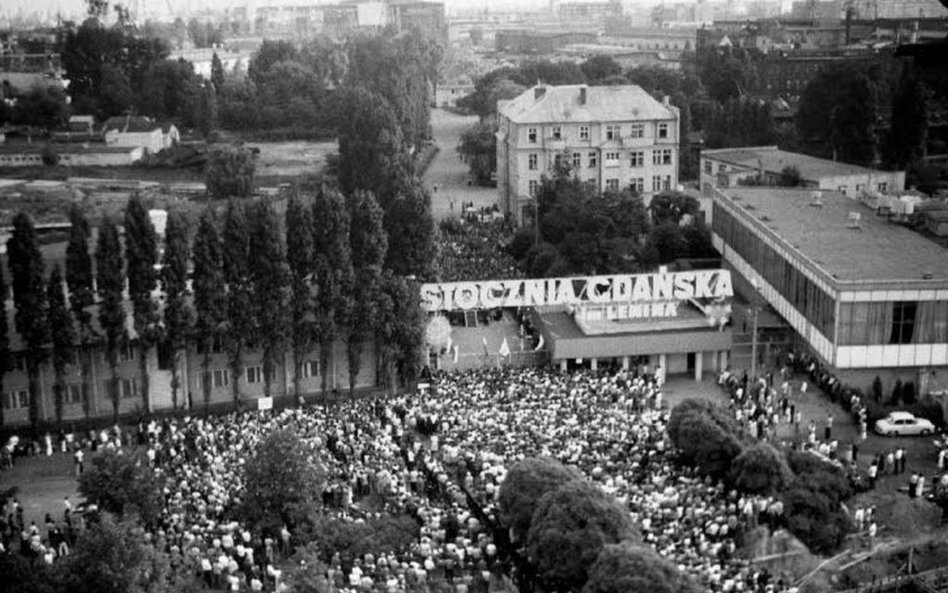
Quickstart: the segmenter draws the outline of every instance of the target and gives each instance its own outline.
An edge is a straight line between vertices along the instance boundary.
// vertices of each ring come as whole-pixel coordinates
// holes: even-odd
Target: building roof
[[[640,87],[635,85],[609,86],[568,85],[553,86],[539,84],[514,99],[500,103],[500,113],[516,123],[554,123],[653,120],[672,119],[676,117],[676,109],[657,101]],[[586,94],[585,103],[581,99],[583,89]]]
[[[775,146],[756,146],[702,151],[702,157],[724,162],[737,166],[755,169],[762,167],[766,172],[778,174],[786,167],[796,167],[804,179],[815,182],[823,177],[853,175],[867,175],[876,172],[872,169],[845,163],[831,161],[799,153],[784,151]]]
[[[125,133],[132,133],[149,132],[161,128],[161,125],[150,118],[145,116],[125,115],[127,116],[118,116],[112,117],[105,121],[103,127],[103,131],[109,131],[113,130]]]
[[[948,251],[932,241],[902,225],[888,221],[860,203],[838,192],[821,191],[821,207],[812,206],[814,189],[764,188],[734,188],[721,190],[760,225],[768,229],[784,241],[788,247],[809,260],[838,282],[890,282],[935,281],[948,282]],[[860,229],[849,228],[851,212],[861,213]]]

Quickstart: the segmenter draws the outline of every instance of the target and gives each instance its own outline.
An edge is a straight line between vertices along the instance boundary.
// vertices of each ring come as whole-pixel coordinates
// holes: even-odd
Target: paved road
[[[431,121],[434,138],[440,150],[425,173],[424,179],[432,195],[432,210],[434,217],[438,220],[458,215],[462,202],[473,202],[476,208],[496,204],[497,192],[495,188],[468,186],[469,174],[467,165],[460,161],[456,150],[461,134],[478,120],[475,116],[461,116],[439,109],[433,109],[431,116]]]

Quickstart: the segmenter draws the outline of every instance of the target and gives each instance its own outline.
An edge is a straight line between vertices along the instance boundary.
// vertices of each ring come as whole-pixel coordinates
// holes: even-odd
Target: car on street
[[[900,411],[890,412],[887,416],[876,421],[874,428],[877,433],[886,436],[925,436],[936,432],[935,426],[928,420],[923,418],[917,418],[911,413]]]

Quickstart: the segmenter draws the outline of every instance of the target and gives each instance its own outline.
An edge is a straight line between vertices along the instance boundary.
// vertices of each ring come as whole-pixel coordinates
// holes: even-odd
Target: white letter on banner
[[[711,287],[712,273],[707,271],[700,271],[696,273],[695,286],[695,298],[710,298],[713,296]]]
[[[567,278],[559,280],[559,285],[557,290],[555,304],[572,304],[577,302],[577,298],[574,292],[573,281]]]
[[[462,309],[469,309],[477,307],[478,303],[478,291],[477,284],[465,282],[458,284],[455,290],[454,298],[457,308]]]
[[[480,284],[480,292],[479,296],[481,305],[485,308],[492,308],[499,307],[504,305],[503,295],[504,287],[502,283],[494,281],[488,281]]]
[[[730,272],[727,270],[719,270],[717,273],[717,281],[714,287],[714,295],[716,298],[729,297],[733,297],[733,289]]]
[[[524,282],[519,280],[508,280],[503,281],[504,291],[504,306],[509,307],[518,307],[524,305],[524,296],[522,293]]]
[[[679,272],[675,277],[675,291],[674,296],[676,299],[683,300],[691,298],[694,296],[694,290],[695,272]]]
[[[611,298],[612,302],[616,302],[631,301],[631,293],[632,281],[630,276],[615,276],[612,281]]]
[[[652,300],[652,293],[648,275],[643,275],[635,276],[635,281],[633,289],[632,298],[635,301],[648,301]]]
[[[601,303],[608,302],[610,292],[610,286],[609,277],[603,276],[595,276],[587,280],[586,285],[586,296],[587,300],[593,303]]]
[[[442,309],[443,299],[441,288],[439,284],[423,284],[421,291],[421,297],[423,308],[427,311],[436,311]]]
[[[653,275],[653,297],[656,299],[672,299],[673,297],[674,274],[661,273]]]
[[[527,280],[525,283],[525,300],[524,305],[529,306],[538,306],[546,304],[545,302],[544,291],[545,282],[542,280]]]

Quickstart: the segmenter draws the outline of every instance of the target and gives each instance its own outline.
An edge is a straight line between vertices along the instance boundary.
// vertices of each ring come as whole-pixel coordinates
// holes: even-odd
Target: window
[[[630,138],[644,138],[644,124],[638,123],[634,123],[631,125]]]
[[[308,378],[315,377],[319,376],[319,362],[314,360],[310,360],[303,363],[301,370],[302,378]]]
[[[726,165],[722,164],[719,164],[718,167],[718,173],[721,174],[725,173],[726,171]]]
[[[661,154],[661,164],[668,165],[672,164],[673,150],[671,149],[662,149]]]
[[[644,191],[644,178],[639,177],[637,178],[632,178],[630,181],[630,190],[631,190],[640,194]]]
[[[667,191],[671,189],[671,177],[670,175],[666,175],[663,179],[662,184],[662,189]]]
[[[668,138],[669,128],[668,123],[659,123],[657,126],[657,137],[661,139]]]
[[[652,176],[652,191],[654,192],[661,191],[661,184],[662,180],[661,176]]]
[[[855,188],[856,192],[859,193],[864,191],[865,187],[865,185],[863,184],[857,184]]]
[[[246,383],[251,384],[259,383],[263,382],[263,371],[262,366],[251,366],[245,368],[246,376]]]
[[[84,400],[83,394],[86,392],[85,385],[80,383],[68,384],[65,396],[65,403],[75,404],[82,403]]]
[[[527,136],[528,138],[528,142],[532,143],[536,143],[537,141],[537,128],[528,128]]]
[[[887,182],[882,182],[878,183],[877,188],[879,192],[886,192],[887,190]]]
[[[528,185],[529,196],[536,196],[538,189],[539,185],[537,180],[529,180]]]
[[[229,385],[229,369],[215,369],[213,372],[212,383],[214,387],[223,387]]]
[[[571,163],[573,168],[576,169],[581,168],[581,153],[572,153],[572,161]]]
[[[597,153],[593,151],[588,153],[588,167],[591,168],[595,168],[597,165]]]
[[[590,131],[589,126],[580,126],[579,131],[579,140],[589,140],[590,136]]]
[[[842,185],[838,187],[838,191],[845,195],[847,194],[848,186],[844,185]]]
[[[134,357],[134,349],[131,344],[126,342],[120,349],[119,356],[120,362],[124,362],[131,361]]]
[[[120,379],[118,384],[120,397],[123,399],[130,399],[138,396],[138,384],[137,379]]]
[[[607,191],[618,191],[619,187],[619,179],[606,179],[605,185]]]
[[[26,390],[15,391],[7,392],[3,394],[3,408],[8,409],[27,408],[29,405],[29,392]]]
[[[609,167],[615,167],[619,166],[620,162],[620,152],[605,152],[604,166]]]
[[[893,302],[892,329],[889,342],[891,344],[910,344],[914,333],[916,314],[918,304],[913,301]]]
[[[620,127],[616,125],[606,125],[606,140],[618,140],[620,133]]]
[[[561,140],[562,138],[562,128],[559,126],[554,126],[551,131],[551,138],[554,140]]]
[[[596,179],[594,178],[590,178],[586,180],[586,183],[589,188],[595,189],[597,184],[596,183]]]
[[[632,151],[630,154],[630,167],[642,167],[644,164],[644,151]]]
[[[26,355],[22,354],[17,354],[13,356],[11,363],[12,370],[21,371],[26,371]]]
[[[528,170],[538,170],[538,155],[534,153],[528,155]]]
[[[653,152],[652,150],[653,161],[653,165],[661,165],[662,163],[662,152],[659,150],[654,150]]]

